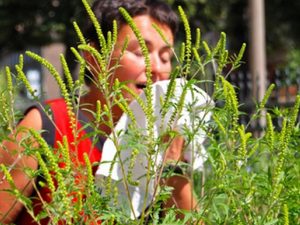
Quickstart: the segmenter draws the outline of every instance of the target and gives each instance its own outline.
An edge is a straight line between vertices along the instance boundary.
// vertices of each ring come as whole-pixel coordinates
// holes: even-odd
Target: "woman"
[[[177,16],[165,3],[154,0],[96,0],[93,5],[92,9],[96,16],[105,35],[112,27],[112,22],[115,18],[118,24],[118,37],[112,54],[111,69],[117,63],[115,59],[120,59],[110,78],[112,83],[116,78],[121,82],[126,82],[128,87],[137,94],[141,93],[146,84],[146,71],[144,58],[137,40],[134,34],[119,12],[119,7],[125,8],[133,18],[136,25],[145,40],[150,56],[152,80],[154,82],[168,79],[171,69],[172,49],[171,51],[169,43],[173,46],[175,34],[177,29]],[[46,130],[43,134],[44,138],[50,146],[56,147],[56,142],[62,139],[64,135],[68,135],[68,140],[72,139],[72,132],[66,128],[59,128],[59,133],[56,127],[52,125],[42,109],[37,106],[33,106],[28,109],[24,117],[18,126],[33,129],[37,131]],[[30,224],[29,217],[24,215],[24,210],[21,203],[15,201],[14,196],[3,190],[10,188],[8,182],[4,179],[0,186],[0,218],[2,223],[9,223],[15,221],[18,217],[17,224]],[[195,208],[196,203],[192,197],[191,192],[191,186],[188,180],[181,176],[175,176],[167,179],[166,184],[173,187],[172,197],[165,204],[167,208],[175,204],[177,208],[190,210]],[[39,166],[35,158],[22,155],[22,160],[18,160],[11,173],[17,187],[24,195],[29,196],[34,193],[33,183],[25,174],[23,169],[28,167],[36,171]],[[81,97],[80,102],[85,109],[80,111],[82,120],[93,121],[94,117],[90,111],[95,112],[98,100],[102,105],[106,104],[104,97],[97,87],[94,82],[87,82],[89,90],[85,95]],[[66,105],[62,99],[46,102],[51,108],[56,118],[56,111],[60,111],[54,122],[63,124],[62,127],[68,127],[69,121],[69,117],[66,110]],[[0,149],[0,162],[6,165],[10,165],[16,162],[17,154],[11,154],[10,151],[16,150],[20,153],[24,150],[15,142],[7,142],[3,144],[6,150]],[[89,153],[91,162],[98,162],[101,158],[101,151],[103,140],[100,139],[94,148],[91,147],[91,143],[87,140],[88,147],[82,147],[83,150],[76,151],[79,161],[82,161],[84,149],[92,149]],[[181,149],[183,145],[183,138],[177,138],[173,142],[166,154],[166,160],[179,160],[181,156]],[[100,50],[97,37],[91,23],[86,30],[86,37],[91,45]],[[99,66],[90,53],[85,52],[84,56],[89,65],[90,73],[96,75],[99,71]],[[118,121],[123,112],[119,107],[115,106],[112,108],[114,124]],[[162,31],[169,44],[167,44],[152,26],[154,22]],[[108,135],[112,130],[102,122],[98,127]],[[126,38],[128,41],[128,45],[123,55],[120,57],[121,52]],[[26,131],[18,134],[16,140],[19,141],[28,133]],[[132,99],[131,95],[124,91],[123,96],[130,101]]]

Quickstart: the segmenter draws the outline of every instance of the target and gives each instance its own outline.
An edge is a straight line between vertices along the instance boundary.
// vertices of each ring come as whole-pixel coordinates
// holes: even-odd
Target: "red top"
[[[36,108],[40,111],[42,118],[43,124],[41,129],[46,131],[42,135],[47,142],[51,147],[57,148],[57,143],[58,141],[62,143],[63,137],[66,136],[69,144],[69,148],[71,160],[73,164],[84,164],[83,154],[87,153],[89,157],[91,163],[99,162],[101,158],[101,150],[103,145],[104,139],[99,140],[95,145],[93,142],[87,135],[93,129],[89,127],[85,127],[82,129],[85,123],[88,122],[87,118],[80,111],[78,118],[74,121],[76,121],[76,126],[77,138],[74,137],[70,119],[67,110],[66,102],[62,99],[55,99],[46,102],[45,107],[50,106],[52,114],[52,119],[54,123],[50,120],[47,114],[38,106],[34,106],[28,109],[27,112],[32,108]],[[37,224],[27,212],[25,207],[14,224],[23,225],[33,225]],[[51,192],[48,187],[44,187],[39,189],[39,193],[40,193],[44,201],[49,202],[51,201]],[[32,198],[33,203],[34,207],[34,211],[36,215],[42,210],[42,201],[38,198]],[[48,224],[50,218],[46,218],[40,221],[42,225],[44,224]],[[62,164],[59,166],[63,166]],[[36,196],[36,192],[34,195]]]

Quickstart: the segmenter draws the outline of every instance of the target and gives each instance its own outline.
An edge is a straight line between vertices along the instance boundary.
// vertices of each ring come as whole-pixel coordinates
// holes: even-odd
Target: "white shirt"
[[[111,181],[118,189],[118,205],[130,215],[132,219],[137,218],[141,213],[151,202],[155,196],[155,189],[157,186],[157,174],[161,165],[166,148],[160,149],[159,145],[153,145],[154,154],[148,155],[147,148],[142,140],[146,140],[149,135],[147,128],[148,123],[145,113],[137,100],[133,100],[129,106],[136,120],[136,126],[132,121],[129,115],[123,114],[114,129],[114,134],[111,134],[104,144],[101,161],[95,177],[97,185],[103,195],[107,196],[107,182]],[[205,135],[203,128],[210,119],[211,109],[214,105],[210,97],[201,89],[185,80],[181,78],[175,80],[175,88],[168,107],[164,116],[162,116],[162,108],[170,80],[156,82],[152,87],[152,102],[155,118],[153,130],[154,141],[167,131],[176,129],[185,139],[185,141],[188,145],[184,152],[184,159],[190,164],[192,169],[197,170],[201,170],[206,157],[205,150],[203,146]],[[183,97],[184,89],[186,89],[181,113],[175,113],[181,98]],[[139,183],[130,185],[125,179],[128,175],[129,171],[132,175],[132,180]],[[154,172],[147,180],[147,173],[149,165]],[[132,162],[132,152],[133,146],[137,152],[134,162]],[[139,96],[146,105],[146,98],[144,92]],[[148,182],[148,192],[145,191]],[[133,130],[130,126],[136,127]],[[113,194],[112,189],[109,193]],[[130,167],[130,160],[132,165]],[[113,143],[116,143],[118,147]]]

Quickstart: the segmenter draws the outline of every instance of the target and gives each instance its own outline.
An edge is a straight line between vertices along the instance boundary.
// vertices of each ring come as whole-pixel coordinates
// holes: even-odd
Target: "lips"
[[[142,83],[140,84],[136,84],[137,89],[144,89],[146,86],[146,84]]]

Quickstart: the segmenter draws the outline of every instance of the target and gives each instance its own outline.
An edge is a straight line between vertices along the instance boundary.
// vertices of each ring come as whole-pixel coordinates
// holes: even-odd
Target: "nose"
[[[152,81],[154,82],[159,81],[164,79],[163,76],[163,63],[160,58],[158,54],[152,54],[150,59],[151,61],[151,65]]]

